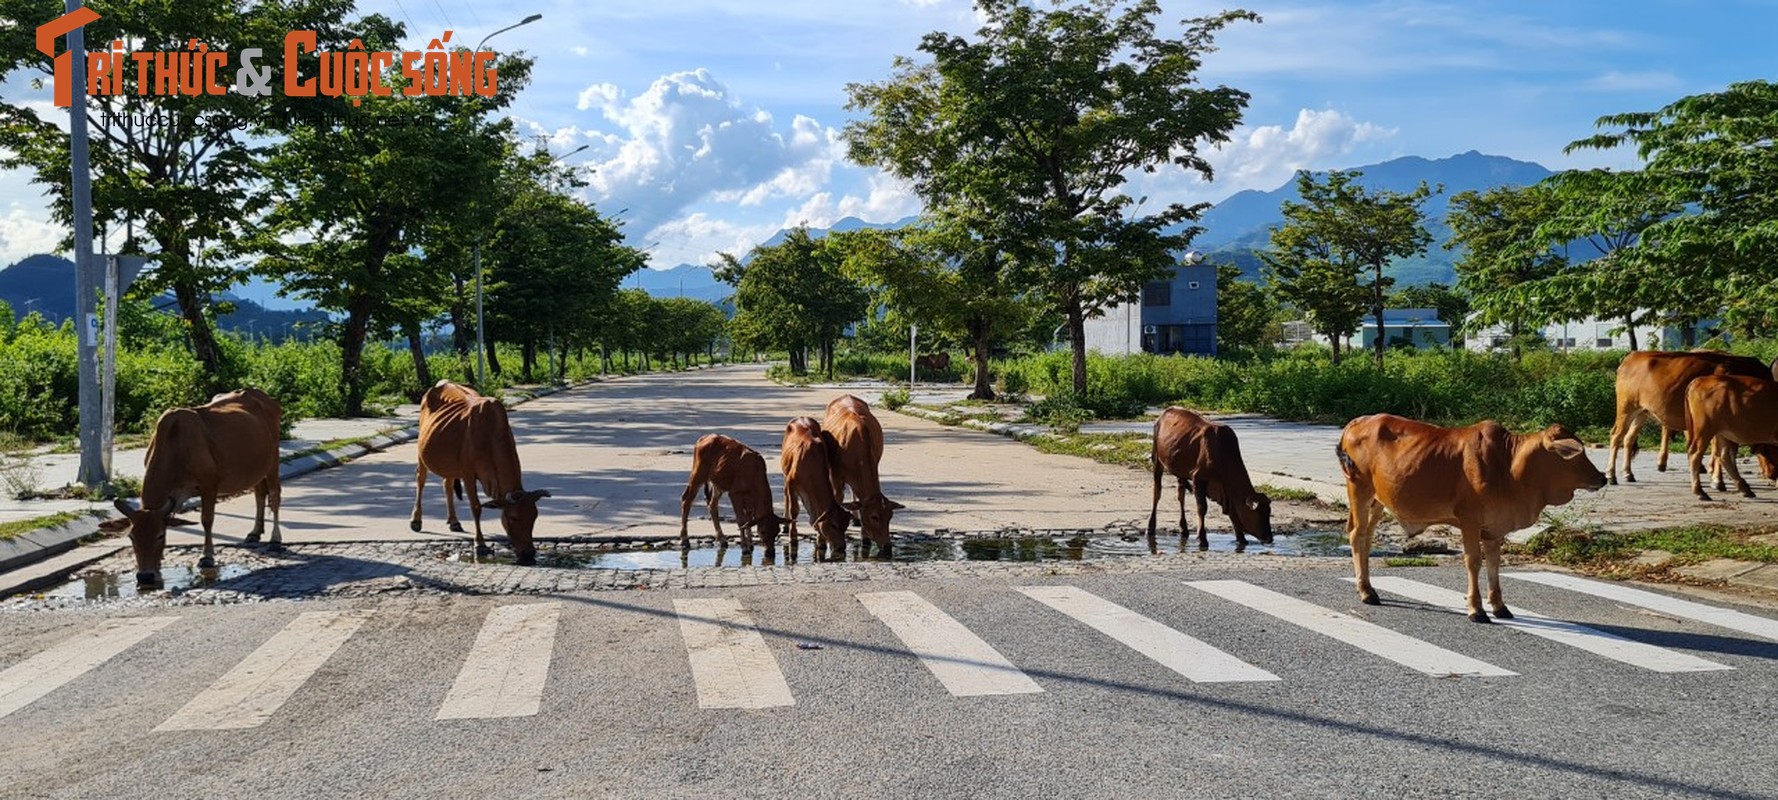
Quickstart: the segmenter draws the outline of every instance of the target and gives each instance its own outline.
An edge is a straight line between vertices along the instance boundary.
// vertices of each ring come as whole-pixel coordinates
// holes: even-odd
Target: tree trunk
[[[471,354],[471,338],[467,318],[464,281],[460,276],[453,276],[455,292],[449,313],[453,331],[453,347],[464,362],[468,364]]]
[[[1372,300],[1373,304],[1372,309],[1376,325],[1375,350],[1375,365],[1380,371],[1384,365],[1385,351],[1388,343],[1386,328],[1384,323],[1385,303],[1383,280],[1383,265],[1379,262],[1375,267],[1375,281]]]
[[[362,376],[362,355],[374,300],[369,294],[361,294],[349,304],[347,320],[341,332],[342,366],[342,392],[345,407],[344,412],[347,417],[360,416],[363,412],[364,391]]]
[[[1696,347],[1696,325],[1688,320],[1681,328],[1681,338],[1682,346],[1688,350]]]
[[[988,358],[991,345],[990,328],[986,323],[976,322],[969,326],[973,344],[975,363],[975,386],[968,399],[992,401],[996,398],[990,384],[990,379]]]
[[[405,326],[407,338],[411,355],[414,361],[419,388],[423,392],[433,384],[418,325]]]
[[[182,318],[186,321],[188,335],[194,356],[203,367],[204,381],[208,394],[230,389],[222,384],[226,379],[223,373],[220,351],[215,340],[214,331],[204,313],[206,298],[200,297],[195,285],[180,283],[173,286],[175,296]]]
[[[1635,329],[1635,320],[1633,314],[1627,314],[1624,319],[1629,342],[1629,347],[1630,351],[1636,351],[1638,347],[1637,335]]]
[[[1065,312],[1071,339],[1072,362],[1071,387],[1076,396],[1083,396],[1087,390],[1086,347],[1084,335],[1084,310],[1077,295],[1071,291],[1066,300]]]
[[[536,359],[536,345],[534,337],[527,335],[521,344],[521,379],[528,384],[534,381],[533,371]]]
[[[486,359],[489,373],[495,376],[500,376],[502,373],[502,368],[497,355],[496,341],[488,340],[485,343]]]

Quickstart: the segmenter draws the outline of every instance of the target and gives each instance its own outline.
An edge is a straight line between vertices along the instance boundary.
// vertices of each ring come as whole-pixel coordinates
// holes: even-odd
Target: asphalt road
[[[1464,588],[1457,567],[1380,567],[1385,606],[1358,605],[1347,559],[1223,553],[1137,558],[1122,567],[971,564],[914,569],[880,563],[676,570],[650,590],[588,590],[561,571],[412,560],[444,534],[433,482],[424,534],[406,531],[413,486],[411,446],[292,482],[286,489],[288,559],[221,559],[260,567],[237,585],[281,585],[280,593],[203,592],[77,605],[24,602],[0,606],[0,798],[163,795],[272,798],[355,797],[1778,797],[1778,753],[1763,734],[1778,707],[1778,610],[1694,592],[1687,612],[1658,599],[1610,597],[1515,578],[1505,592],[1526,626],[1481,625],[1404,593]],[[539,400],[515,414],[530,487],[553,489],[540,535],[674,533],[691,441],[706,431],[736,434],[773,459],[784,419],[819,412],[834,390],[766,387],[740,369],[616,382]],[[899,530],[1085,527],[1146,517],[1148,480],[1133,471],[1038,453],[1015,442],[884,413],[890,441],[883,467]],[[234,500],[221,524],[224,542],[242,530],[252,503]],[[384,539],[408,561],[377,565],[378,546],[327,543]]]

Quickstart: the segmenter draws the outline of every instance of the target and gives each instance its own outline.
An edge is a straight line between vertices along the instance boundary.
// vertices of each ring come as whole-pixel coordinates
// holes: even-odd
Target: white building
[[[1589,318],[1547,325],[1537,330],[1551,349],[1561,351],[1630,350],[1630,337],[1621,319],[1604,320]],[[1683,332],[1678,328],[1644,323],[1635,327],[1636,346],[1641,350],[1683,349]],[[1480,353],[1510,347],[1510,335],[1503,324],[1478,328],[1465,326],[1466,348]],[[1717,320],[1707,320],[1698,325],[1694,341],[1699,344],[1717,334]],[[1472,324],[1477,315],[1471,315]]]

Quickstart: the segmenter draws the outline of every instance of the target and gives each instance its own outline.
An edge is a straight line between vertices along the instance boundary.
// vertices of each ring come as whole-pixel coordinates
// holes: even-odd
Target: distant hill
[[[11,322],[32,312],[40,313],[48,321],[56,325],[73,316],[75,304],[73,261],[58,256],[41,254],[28,257],[0,271],[0,297],[12,310]],[[218,326],[224,330],[241,331],[277,339],[288,335],[305,336],[314,324],[328,320],[328,315],[318,310],[269,310],[252,300],[225,292],[214,296],[213,302],[233,302],[235,311],[218,317]],[[171,295],[164,295],[154,301],[155,308],[170,309],[173,301]]]
[[[1480,191],[1499,186],[1521,186],[1535,183],[1554,173],[1539,164],[1471,151],[1447,158],[1431,160],[1413,156],[1352,168],[1364,172],[1359,182],[1367,188],[1408,192],[1424,181],[1430,186],[1444,185],[1443,192],[1425,202],[1426,226],[1434,238],[1425,255],[1398,263],[1390,271],[1400,285],[1454,282],[1453,260],[1457,253],[1443,249],[1451,234],[1444,222],[1451,196],[1467,190]],[[1283,221],[1281,206],[1285,200],[1298,200],[1295,177],[1267,193],[1249,189],[1232,195],[1205,213],[1199,224],[1206,230],[1193,241],[1193,247],[1218,260],[1239,265],[1247,278],[1258,279],[1261,262],[1256,253],[1269,247],[1270,230]]]

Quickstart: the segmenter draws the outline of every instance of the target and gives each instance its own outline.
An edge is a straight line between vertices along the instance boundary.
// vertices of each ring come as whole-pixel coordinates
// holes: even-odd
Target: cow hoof
[[[1698,491],[1694,493],[1699,501],[1704,502],[1711,502],[1712,498],[1706,493],[1702,491]]]
[[[1627,483],[1636,483],[1634,476],[1626,473],[1623,480]]]
[[[448,531],[456,533],[464,533],[465,531],[461,523],[452,522],[448,526]]]
[[[1614,475],[1608,478],[1609,485],[1619,485],[1618,478]]]
[[[1659,464],[1656,468],[1658,472],[1667,472],[1667,466],[1663,464]]]
[[[259,532],[251,532],[244,537],[243,542],[245,544],[257,543],[261,541],[262,534]]]
[[[1470,621],[1478,623],[1491,623],[1492,621],[1485,612],[1478,611],[1469,613],[1468,617]]]
[[[216,564],[214,558],[209,556],[205,556],[199,559],[198,566],[201,569],[212,569],[216,567]]]
[[[1513,619],[1514,616],[1510,610],[1504,607],[1493,610],[1493,616],[1498,619]]]
[[[1720,481],[1715,483],[1713,487],[1716,491],[1721,492],[1726,491],[1727,489],[1726,483]]]
[[[1747,490],[1743,490],[1739,493],[1745,498],[1749,498],[1750,499],[1755,498],[1756,494],[1749,489]]]
[[[422,526],[421,522],[417,520],[412,520],[414,521],[410,521],[410,530],[414,532],[418,532],[421,530]]]
[[[1360,599],[1363,604],[1370,605],[1381,605],[1379,596],[1373,592],[1371,593],[1360,593]]]
[[[276,552],[284,552],[286,549],[282,542],[274,541],[265,546],[265,552],[271,553]]]
[[[536,566],[536,558],[535,553],[526,553],[515,556],[515,564],[522,566]]]
[[[157,572],[136,572],[136,578],[138,590],[159,590],[162,586],[161,575]]]
[[[493,555],[493,549],[485,545],[475,547],[476,555],[480,557],[485,557]]]

